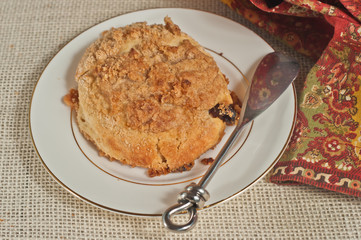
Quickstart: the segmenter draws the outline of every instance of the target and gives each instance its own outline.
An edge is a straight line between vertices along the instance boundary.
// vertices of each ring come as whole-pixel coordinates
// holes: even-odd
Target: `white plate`
[[[221,69],[230,80],[229,88],[235,91],[241,99],[246,91],[247,79],[251,79],[256,66],[262,57],[273,50],[268,44],[253,32],[238,23],[217,15],[195,10],[170,8],[172,9],[152,9],[125,14],[105,21],[87,30],[72,40],[58,52],[45,68],[34,89],[30,109],[30,130],[35,148],[45,168],[58,183],[79,198],[96,206],[119,213],[144,216],[160,216],[167,207],[176,203],[178,193],[192,181],[197,181],[208,167],[198,162],[191,171],[152,178],[147,177],[145,169],[128,167],[117,162],[111,162],[99,156],[94,147],[85,140],[79,132],[69,109],[62,101],[63,96],[67,94],[70,88],[75,86],[74,77],[76,66],[87,46],[99,37],[101,32],[110,28],[123,26],[134,22],[145,21],[149,23],[162,23],[164,17],[168,15],[182,30],[193,37],[213,55]],[[286,147],[295,123],[296,111],[295,89],[291,85],[284,94],[241,135],[225,161],[207,187],[211,195],[206,208],[232,198],[242,192],[266,174],[278,160]],[[215,156],[233,128],[228,126],[226,135],[216,149],[208,152],[204,156]]]

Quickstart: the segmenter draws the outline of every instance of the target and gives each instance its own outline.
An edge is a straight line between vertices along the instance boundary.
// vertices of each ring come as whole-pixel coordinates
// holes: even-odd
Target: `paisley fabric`
[[[221,0],[249,20],[260,27],[265,29],[299,52],[317,60],[315,64],[308,74],[305,83],[304,88],[300,91],[296,125],[290,142],[284,154],[273,170],[269,181],[281,184],[307,184],[355,196],[361,196],[361,91],[360,87],[361,81],[361,1],[355,0],[325,0],[321,1],[311,0],[285,0],[274,8],[268,8],[265,0]]]

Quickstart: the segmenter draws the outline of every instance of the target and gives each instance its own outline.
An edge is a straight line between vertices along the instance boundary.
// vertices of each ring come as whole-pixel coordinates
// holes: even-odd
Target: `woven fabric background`
[[[28,126],[28,110],[33,88],[46,65],[51,59],[66,43],[86,29],[102,21],[127,12],[158,7],[177,7],[199,9],[225,16],[238,22],[253,30],[268,42],[273,48],[287,52],[297,58],[302,66],[301,79],[306,75],[313,62],[295,53],[280,43],[271,36],[249,23],[218,0],[199,0],[195,1],[183,0],[174,1],[168,0],[66,0],[61,1],[21,0],[1,0],[0,5],[0,189],[0,239],[361,239],[361,199],[307,186],[279,186],[268,182],[267,177],[261,180],[250,189],[234,199],[201,212],[198,225],[190,232],[183,234],[172,233],[163,228],[160,217],[151,218],[126,216],[102,210],[80,200],[72,195],[55,182],[43,167],[33,147]],[[302,80],[297,80],[296,84],[297,90],[302,87]]]

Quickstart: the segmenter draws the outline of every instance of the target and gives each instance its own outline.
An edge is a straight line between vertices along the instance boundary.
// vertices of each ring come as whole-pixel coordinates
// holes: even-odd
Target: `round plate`
[[[72,40],[58,52],[45,68],[34,89],[30,109],[30,130],[35,148],[45,168],[58,183],[76,196],[93,205],[119,213],[142,216],[159,216],[167,208],[175,203],[179,192],[192,181],[197,182],[208,167],[197,161],[193,169],[187,172],[170,174],[163,176],[151,178],[146,175],[146,170],[141,168],[132,168],[99,156],[95,147],[83,138],[74,121],[74,115],[62,100],[71,87],[76,87],[74,77],[77,65],[86,48],[99,37],[102,32],[113,27],[119,27],[139,21],[146,21],[150,24],[163,22],[164,16],[169,16],[185,32],[194,38],[212,54],[222,71],[230,80],[229,89],[234,90],[242,100],[256,66],[264,55],[273,51],[269,45],[253,32],[238,23],[217,15],[196,10],[172,8],[168,9],[151,9],[125,14],[105,21],[87,30]],[[238,195],[266,174],[278,160],[285,149],[294,126],[296,117],[296,100],[294,87],[290,86],[285,92],[271,107],[254,121],[240,136],[207,187],[211,196],[205,208],[209,207]],[[200,157],[215,157],[234,127],[227,127],[225,136],[215,149],[209,151]]]

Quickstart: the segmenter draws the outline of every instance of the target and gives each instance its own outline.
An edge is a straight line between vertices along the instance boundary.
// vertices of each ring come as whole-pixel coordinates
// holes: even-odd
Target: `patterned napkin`
[[[297,51],[317,61],[308,74],[298,97],[298,109],[296,126],[289,144],[284,154],[273,170],[269,181],[280,184],[307,184],[355,196],[361,196],[361,91],[360,87],[361,81],[361,0],[355,0],[286,0],[282,1],[246,0],[221,0],[250,21],[274,35]]]

